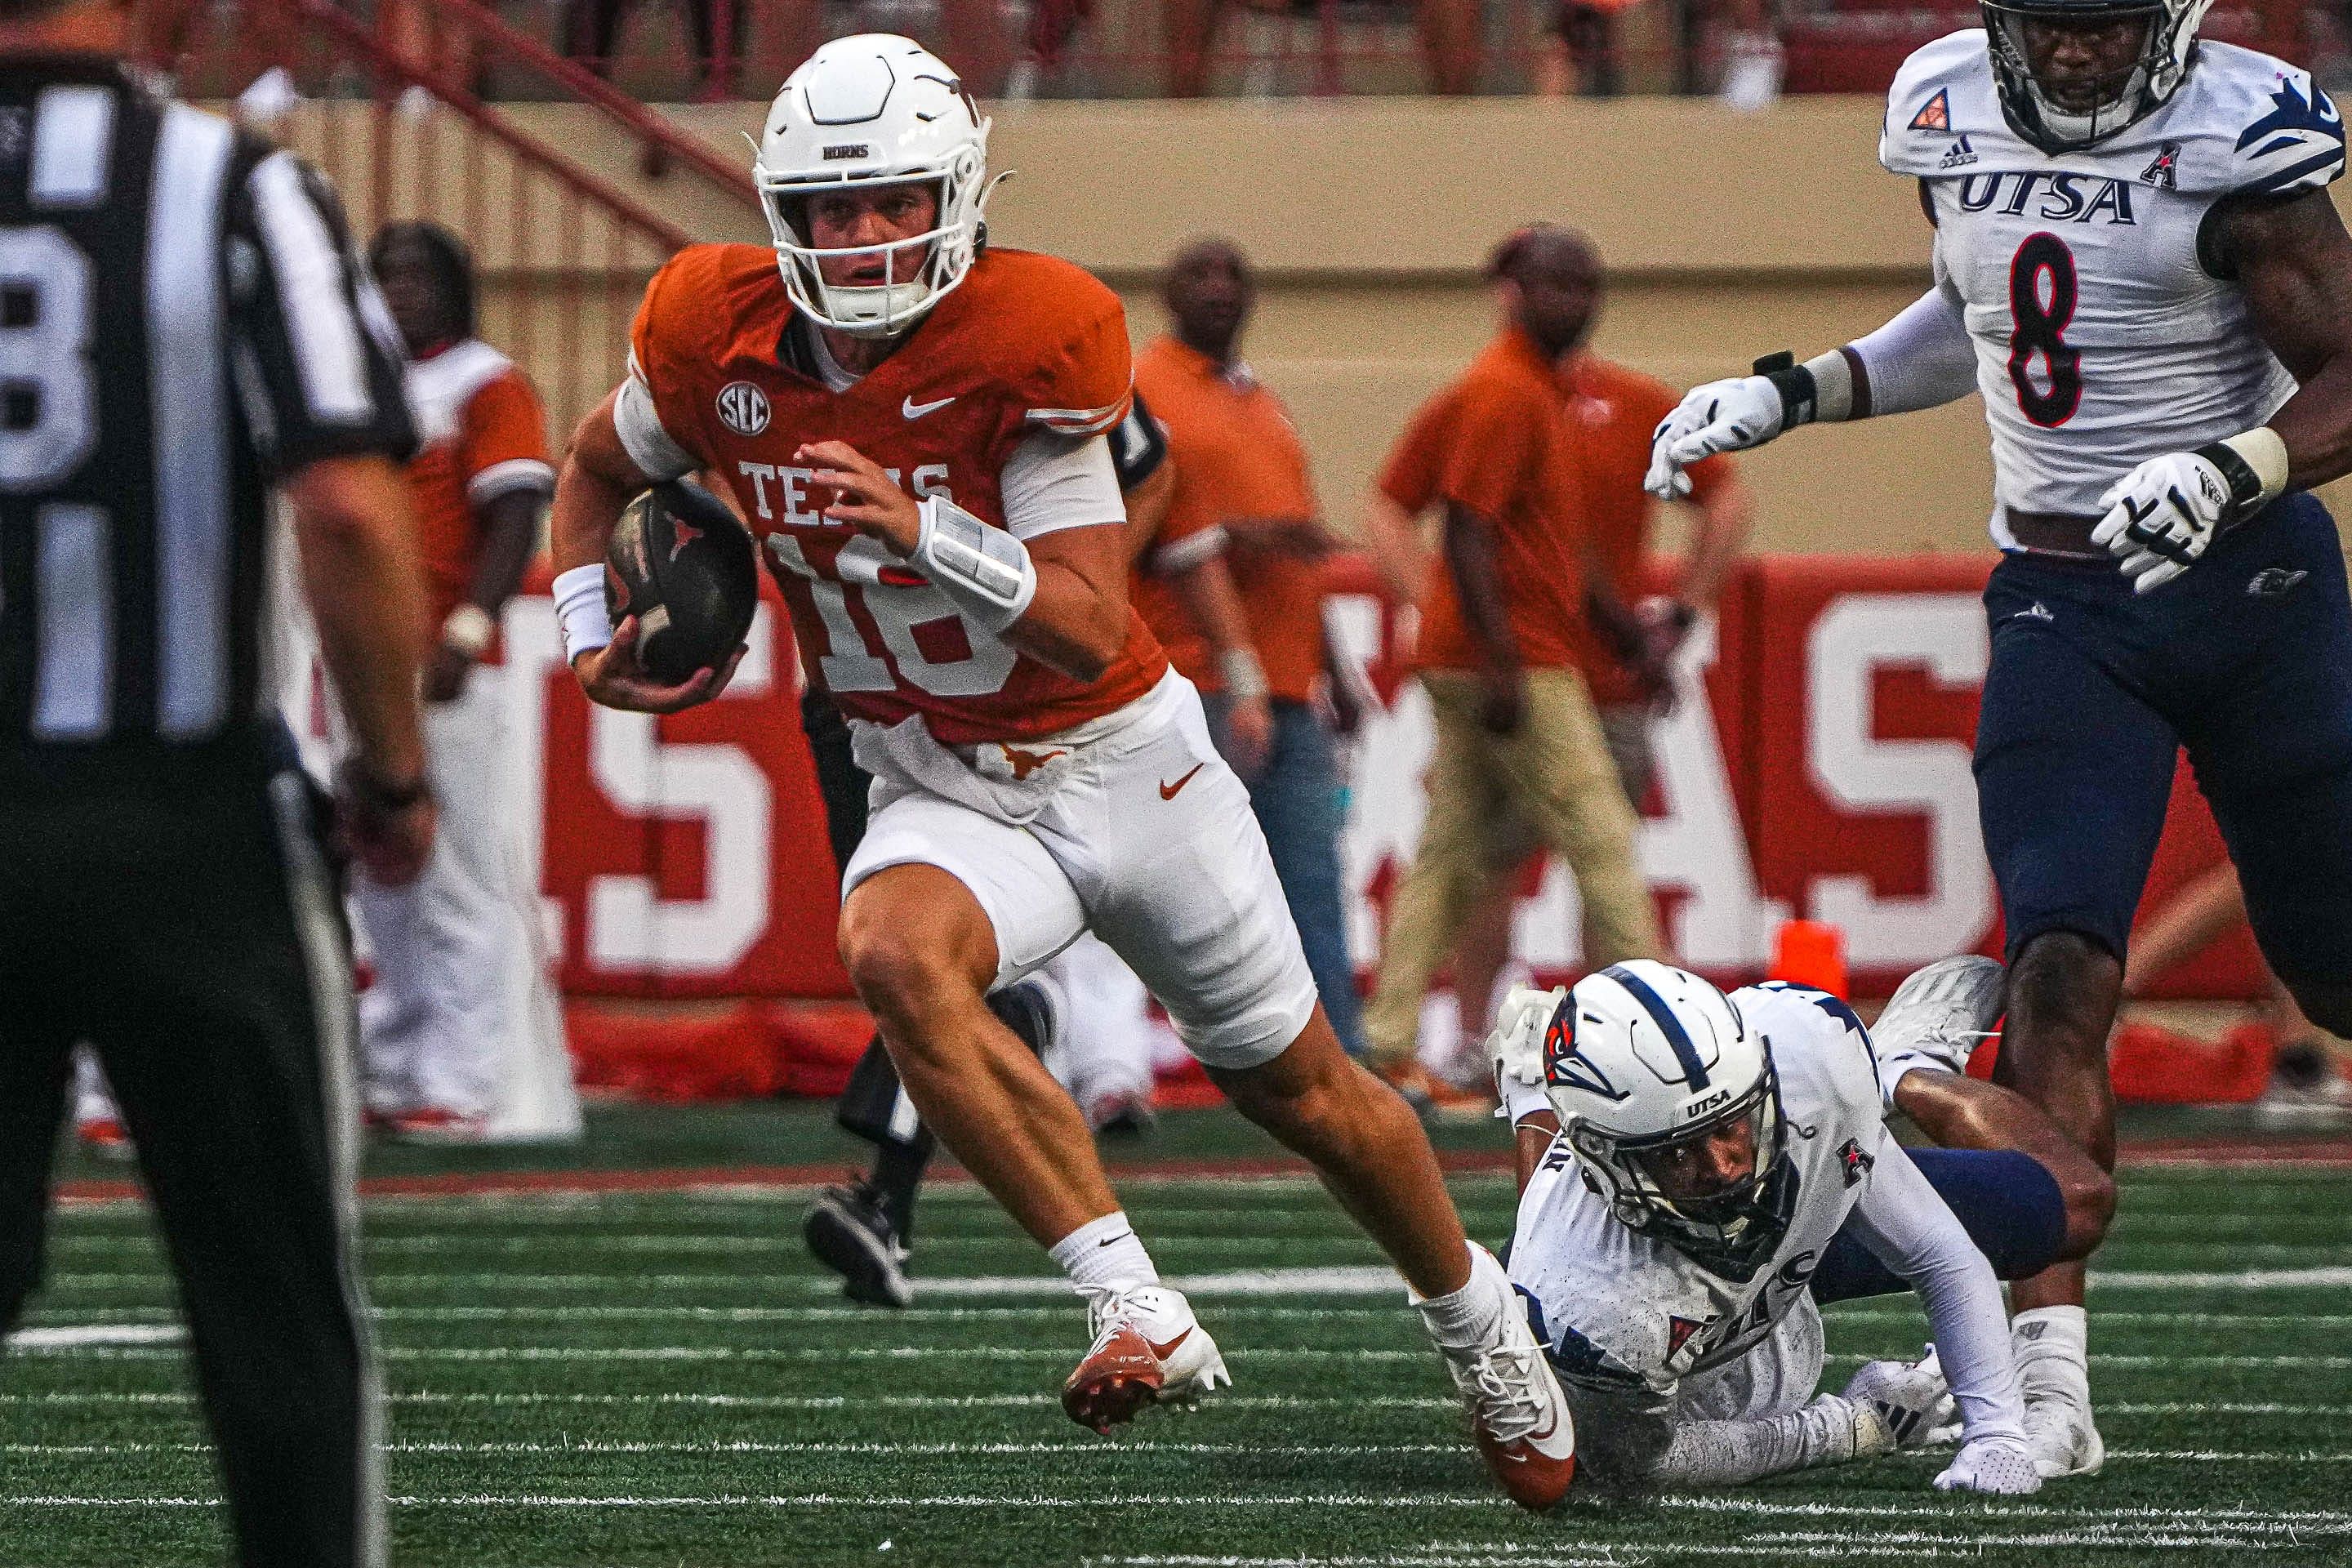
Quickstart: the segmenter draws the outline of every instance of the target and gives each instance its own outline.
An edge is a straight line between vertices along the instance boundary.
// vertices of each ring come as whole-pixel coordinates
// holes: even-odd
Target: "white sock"
[[[1853,1412],[1850,1403],[1836,1395],[1822,1395],[1801,1409],[1769,1417],[1676,1423],[1670,1445],[1640,1479],[1652,1487],[1663,1489],[1727,1488],[1790,1470],[1851,1460],[1854,1456]]]
[[[1158,1284],[1160,1277],[1126,1215],[1121,1209],[1081,1226],[1050,1248],[1050,1255],[1077,1287],[1107,1287]]]
[[[2019,1311],[2012,1319],[2011,1334],[2019,1373],[2021,1391],[2028,1400],[2054,1396],[2069,1397],[2083,1404],[2088,1401],[2086,1310],[2081,1306],[2059,1305]]]
[[[1885,1103],[1891,1110],[1895,1108],[1895,1092],[1900,1080],[1915,1068],[1937,1065],[1908,1052],[1893,1058],[1881,1060],[1876,1064]]]
[[[1470,1247],[1471,1277],[1462,1288],[1438,1298],[1412,1297],[1434,1341],[1444,1350],[1480,1350],[1501,1341],[1504,1314],[1513,1308],[1507,1279],[1489,1253],[1473,1243]]]

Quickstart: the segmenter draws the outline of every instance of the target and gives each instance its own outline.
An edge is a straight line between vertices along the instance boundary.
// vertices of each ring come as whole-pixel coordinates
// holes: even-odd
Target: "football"
[[[639,621],[636,658],[649,674],[668,684],[682,683],[702,668],[720,664],[748,635],[759,595],[756,551],[750,532],[720,500],[691,481],[657,484],[627,505],[613,535],[606,562],[606,609],[614,626],[633,614]]]

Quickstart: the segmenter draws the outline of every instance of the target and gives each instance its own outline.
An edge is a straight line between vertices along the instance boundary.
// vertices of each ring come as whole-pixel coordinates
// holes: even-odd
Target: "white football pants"
[[[517,873],[523,856],[507,792],[506,670],[484,666],[455,701],[424,709],[430,776],[439,812],[438,840],[424,874],[407,887],[383,889],[354,869],[351,903],[374,965],[374,980],[360,998],[363,1074],[370,1109],[384,1113],[435,1106],[493,1120],[492,1135],[562,1135],[577,1131],[578,1115],[562,1041],[562,1016],[548,974],[534,899]],[[500,1129],[500,1112],[516,1107],[517,1077],[547,1077],[556,1064],[561,1086],[535,1083],[520,1098],[538,1101],[532,1121],[568,1124]]]

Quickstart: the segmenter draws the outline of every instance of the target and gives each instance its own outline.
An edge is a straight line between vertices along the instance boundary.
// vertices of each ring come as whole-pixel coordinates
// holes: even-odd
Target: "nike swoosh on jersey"
[[[956,401],[960,395],[953,395],[933,401],[917,404],[909,395],[902,403],[902,413],[905,418],[910,421],[920,418]]]
[[[1198,763],[1172,784],[1163,781],[1159,785],[1160,796],[1163,800],[1172,800],[1191,781],[1206,763]]]

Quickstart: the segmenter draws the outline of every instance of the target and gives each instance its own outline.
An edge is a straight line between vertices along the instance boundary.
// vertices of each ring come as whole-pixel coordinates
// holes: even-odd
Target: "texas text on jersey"
[[[2345,130],[2336,109],[2306,72],[2254,51],[2201,40],[2179,89],[2149,115],[2095,143],[2053,155],[2029,142],[2005,119],[1983,30],[1965,30],[1922,47],[1906,61],[1891,89],[1879,153],[1886,169],[1919,179],[1936,228],[1935,274],[1964,314],[1991,434],[1998,500],[2005,510],[2097,517],[2105,490],[2138,462],[2168,452],[2189,451],[2265,423],[2296,384],[2252,327],[2245,293],[2215,254],[2208,218],[2222,197],[2280,197],[2322,188],[2345,171]],[[1999,512],[1994,535],[2005,548],[2017,543]]]
[[[1132,610],[1124,650],[1098,679],[1085,682],[1052,669],[958,616],[947,597],[876,540],[820,515],[829,498],[812,490],[813,466],[794,455],[806,443],[839,438],[885,468],[918,498],[940,493],[991,525],[1003,526],[1024,443],[1042,434],[1084,438],[1115,427],[1129,405],[1129,346],[1118,297],[1077,267],[1041,254],[991,249],[882,364],[838,392],[826,382],[767,247],[707,245],[681,252],[652,281],[635,325],[631,374],[616,418],[635,461],[656,478],[700,468],[725,476],[790,606],[804,664],[849,717],[891,725],[920,713],[933,737],[945,745],[1040,737],[1104,716],[1145,695],[1166,671],[1165,655]],[[657,428],[631,416],[637,388],[649,396]],[[1032,539],[1064,521],[1014,531]]]
[[[1731,1002],[1769,1043],[1785,1127],[1786,1171],[1774,1181],[1778,1234],[1760,1236],[1749,1257],[1703,1260],[1661,1238],[1635,1233],[1580,1178],[1567,1138],[1557,1141],[1521,1200],[1510,1257],[1512,1279],[1542,1314],[1540,1330],[1564,1382],[1605,1389],[1643,1384],[1664,1394],[1685,1376],[1731,1363],[1764,1339],[1793,1310],[1815,1321],[1811,1338],[1819,1344],[1818,1312],[1806,1289],[1811,1271],[1864,1192],[1885,1133],[1874,1068],[1862,1024],[1842,1002],[1819,991],[1774,983],[1733,993]]]

